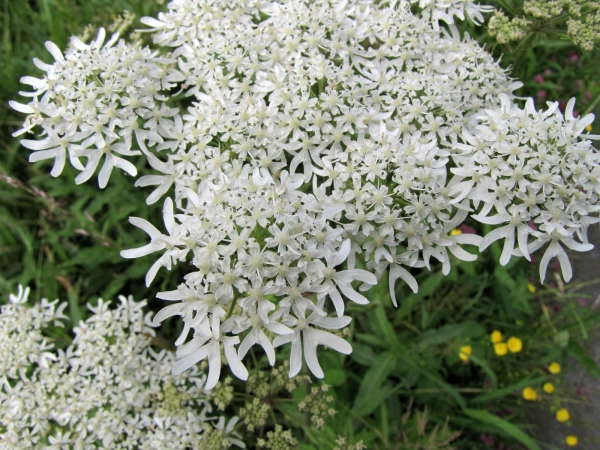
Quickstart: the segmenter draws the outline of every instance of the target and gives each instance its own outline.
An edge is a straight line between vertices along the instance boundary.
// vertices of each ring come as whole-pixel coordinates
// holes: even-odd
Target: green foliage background
[[[497,266],[500,250],[496,244],[474,263],[456,262],[448,278],[438,271],[417,273],[421,290],[415,295],[398,282],[399,309],[394,309],[386,293],[387,281],[369,292],[371,303],[366,307],[349,307],[354,318],[351,339],[355,351],[347,358],[329,351],[322,354],[325,382],[334,387],[336,416],[320,431],[311,427],[309,419],[292,404],[272,401],[281,423],[294,430],[305,449],[334,448],[337,435],[348,436],[350,443],[362,439],[369,448],[417,449],[456,448],[472,449],[487,448],[481,437],[490,433],[496,443],[506,443],[516,448],[540,449],[522,422],[521,390],[528,385],[538,388],[553,377],[543,369],[553,360],[565,364],[569,355],[575,356],[592,372],[600,375],[600,369],[581,349],[580,343],[600,320],[573,302],[573,295],[558,285],[534,294],[528,290],[529,283],[537,278],[535,265],[514,260],[506,267]],[[142,281],[153,260],[151,256],[133,261],[120,258],[119,251],[146,243],[147,235],[127,222],[129,216],[143,217],[155,223],[160,214],[160,203],[149,207],[145,204],[146,190],[133,188],[133,179],[115,170],[107,189],[100,191],[92,181],[76,187],[73,170],[66,169],[59,179],[50,178],[47,163],[28,164],[28,154],[10,134],[19,128],[22,117],[7,106],[10,99],[19,100],[19,77],[39,73],[31,61],[34,56],[50,62],[43,43],[49,39],[64,49],[70,36],[81,34],[86,25],[106,26],[125,8],[140,17],[154,15],[163,7],[149,0],[4,0],[0,13],[2,36],[0,51],[0,296],[5,297],[19,284],[32,286],[32,300],[61,298],[69,301],[69,314],[74,324],[86,315],[85,303],[99,297],[110,299],[123,292],[151,300],[158,291],[175,288],[186,269],[180,265],[170,272],[162,270],[150,289]],[[560,34],[546,32],[543,25],[521,45],[497,46],[484,30],[465,21],[460,28],[476,37],[525,83],[522,96],[532,96],[543,106],[542,89],[547,99],[564,101],[576,95],[580,112],[597,109],[600,90],[593,60],[600,61],[598,51],[583,54]],[[495,355],[488,336],[496,328],[506,336],[517,336],[524,342],[524,351],[501,358]],[[468,364],[458,359],[459,347],[470,344],[474,351]],[[167,341],[176,333],[167,324],[160,329]],[[258,355],[255,368],[266,369],[266,361]],[[235,382],[236,390],[244,391],[243,384]],[[519,8],[520,2],[510,3],[511,8]],[[406,415],[410,404],[414,413]]]

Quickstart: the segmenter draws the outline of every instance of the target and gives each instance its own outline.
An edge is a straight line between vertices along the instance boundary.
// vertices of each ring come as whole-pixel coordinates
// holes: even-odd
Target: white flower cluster
[[[484,21],[483,13],[488,13],[493,12],[495,8],[489,5],[482,5],[469,0],[409,0],[411,4],[416,4],[420,8],[422,16],[428,18],[436,29],[440,20],[448,24],[454,24],[454,18],[461,20],[465,20],[466,16],[470,18],[476,25],[482,25]],[[393,0],[388,0],[392,3],[396,2]]]
[[[594,246],[588,242],[587,232],[589,225],[600,222],[600,218],[591,215],[600,211],[600,155],[591,145],[590,140],[578,140],[581,133],[593,122],[593,114],[577,119],[573,113],[575,98],[567,104],[564,116],[559,112],[558,103],[550,104],[549,110],[536,112],[532,98],[528,100],[524,110],[513,104],[508,97],[500,94],[502,105],[499,110],[486,110],[476,117],[478,124],[473,127],[474,135],[463,129],[462,135],[465,143],[455,145],[463,153],[453,156],[458,166],[450,170],[463,182],[470,181],[468,197],[476,208],[482,203],[483,207],[472,217],[485,224],[502,225],[486,235],[479,246],[481,252],[496,240],[505,239],[500,261],[502,265],[507,264],[512,255],[523,256],[530,261],[530,253],[549,243],[540,263],[540,278],[543,283],[549,261],[558,256],[564,280],[569,281],[572,276],[572,269],[567,254],[561,244],[574,251],[590,251]]]
[[[37,65],[48,72],[43,79],[24,79],[36,89],[29,105],[12,104],[29,115],[23,132],[40,125],[46,138],[22,142],[35,151],[30,159],[56,158],[54,176],[61,170],[66,153],[79,171],[78,183],[90,178],[104,155],[99,181],[104,186],[114,165],[134,175],[135,167],[119,156],[141,151],[158,174],[142,176],[136,186],[157,186],[146,200],[151,204],[175,187],[163,206],[166,235],[142,218],[129,219],[152,238],[147,246],[121,252],[127,259],[163,251],[145,278],[149,285],[159,269],[187,260],[196,268],[177,289],[157,296],[171,303],[154,318],[156,322],[178,315],[184,321],[174,372],[179,373],[206,359],[210,362],[206,388],[216,385],[221,371],[221,349],[233,373],[244,380],[248,375],[242,360],[252,345],[260,345],[273,365],[276,347],[291,342],[290,377],[301,371],[303,356],[313,375],[324,376],[315,353],[319,344],[348,355],[352,349],[345,340],[330,331],[348,326],[352,319],[344,315],[346,300],[365,305],[368,301],[361,293],[387,274],[392,302],[396,305],[395,284],[401,278],[416,292],[419,286],[409,271],[439,261],[445,274],[451,269],[451,255],[467,262],[477,257],[462,248],[463,244],[484,248],[494,239],[506,237],[502,262],[520,251],[524,256],[551,240],[545,261],[555,255],[565,259],[556,241],[580,251],[589,248],[584,232],[596,210],[598,161],[596,152],[580,134],[589,118],[562,117],[554,104],[549,112],[522,111],[512,104],[512,91],[518,87],[475,41],[432,25],[440,18],[413,16],[408,2],[316,1],[257,2],[214,0],[174,0],[158,18],[143,18],[166,56],[112,39],[105,46],[103,34],[88,46],[76,41],[65,57],[51,44],[47,44],[57,62]],[[484,222],[510,223],[487,237],[452,232],[470,215]],[[459,2],[471,16],[478,17],[472,3]],[[528,219],[539,224],[539,231],[526,228]],[[566,208],[560,217],[555,212],[562,204]],[[514,250],[514,229],[520,246]],[[585,160],[585,167],[571,167]]]
[[[154,326],[142,312],[145,302],[135,302],[130,298],[120,297],[120,304],[114,309],[109,309],[110,302],[99,301],[97,307],[90,307],[94,315],[73,329],[75,336],[72,344],[64,350],[55,350],[43,332],[49,325],[62,326],[60,320],[68,318],[61,314],[67,303],[57,306],[57,301],[50,303],[45,300],[31,308],[25,305],[29,291],[19,287],[19,296],[10,296],[10,303],[1,307],[0,319],[0,449],[42,448],[47,449],[146,449],[227,448],[231,445],[245,446],[232,431],[238,419],[233,418],[226,427],[224,418],[210,418],[211,406],[203,391],[204,377],[196,368],[186,377],[174,377],[169,374],[175,359],[173,354],[164,350],[155,353],[149,346]],[[218,437],[218,446],[207,445],[204,440],[213,441]]]

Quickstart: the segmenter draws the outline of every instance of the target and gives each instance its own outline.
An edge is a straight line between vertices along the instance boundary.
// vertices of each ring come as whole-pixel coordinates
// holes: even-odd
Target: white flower
[[[365,270],[359,269],[352,269],[340,271],[336,271],[335,267],[343,263],[348,257],[351,248],[351,244],[350,240],[345,240],[338,251],[334,253],[327,246],[324,251],[327,265],[322,271],[323,285],[323,289],[319,295],[321,297],[328,296],[334,304],[337,313],[339,317],[343,316],[344,310],[344,303],[342,298],[340,292],[349,299],[358,304],[367,304],[368,300],[362,295],[355,291],[351,284],[352,281],[357,280],[370,285],[375,285],[377,281],[376,277],[372,274]]]
[[[185,239],[184,230],[174,222],[172,199],[166,198],[163,210],[165,227],[169,233],[168,236],[161,233],[151,224],[144,219],[136,217],[130,217],[130,223],[142,229],[151,237],[152,241],[144,247],[121,251],[121,256],[125,258],[136,258],[150,254],[163,249],[167,250],[153,265],[149,270],[146,277],[146,285],[149,286],[161,266],[165,266],[170,271],[172,260],[183,260],[189,251]],[[182,246],[185,248],[180,248],[176,246]]]
[[[206,378],[195,367],[184,377],[173,377],[170,373],[176,357],[166,350],[156,352],[149,346],[152,332],[142,309],[145,303],[121,296],[115,308],[100,299],[89,318],[75,327],[73,343],[63,350],[55,350],[44,339],[43,333],[54,321],[67,319],[60,313],[67,303],[49,302],[45,299],[29,308],[23,302],[29,289],[20,287],[18,296],[11,296],[11,302],[3,307],[0,316],[0,340],[4,346],[0,358],[0,406],[2,410],[0,438],[3,448],[70,448],[74,443],[81,448],[96,448],[98,442],[107,447],[139,448],[154,442],[152,448],[168,448],[173,449],[202,448],[204,432],[215,420],[217,429],[223,430],[230,444],[245,447],[239,436],[233,431],[238,419],[233,417],[225,427],[225,417],[206,417],[212,406],[202,389]]]
[[[228,364],[235,375],[242,380],[246,380],[248,376],[247,370],[243,364],[234,347],[240,341],[237,336],[232,337],[224,336],[220,333],[216,334],[211,330],[207,320],[203,320],[196,328],[196,333],[193,339],[178,348],[177,353],[178,360],[173,367],[173,375],[177,375],[188,369],[204,359],[208,359],[209,369],[208,375],[206,380],[205,389],[210,390],[216,385],[219,380],[221,368],[221,343],[222,343],[225,356]]]
[[[104,30],[90,45],[75,39],[65,56],[53,43],[47,46],[56,61],[51,64],[35,63],[45,76],[22,79],[31,89],[28,104],[12,102],[11,107],[27,115],[21,131],[37,133],[42,139],[22,141],[32,150],[31,160],[55,159],[54,176],[68,160],[79,172],[77,183],[89,179],[106,154],[98,184],[104,186],[114,165],[134,175],[139,162],[127,162],[120,156],[134,156],[133,140],[153,172],[138,179],[134,186],[154,188],[145,201],[150,205],[166,195],[163,217],[167,235],[142,218],[129,219],[151,237],[149,245],[121,252],[125,258],[139,257],[158,251],[165,251],[149,269],[145,281],[150,284],[160,268],[186,261],[192,269],[185,276],[186,286],[159,295],[173,302],[156,316],[156,320],[180,315],[184,330],[175,343],[180,349],[179,371],[206,357],[211,361],[211,385],[215,382],[217,349],[223,344],[228,353],[244,354],[250,345],[261,344],[271,362],[276,355],[263,330],[295,325],[294,310],[325,320],[332,309],[342,318],[346,298],[363,305],[369,301],[361,294],[387,274],[393,304],[397,280],[402,279],[415,293],[419,288],[410,268],[425,268],[449,274],[454,257],[467,262],[478,257],[462,247],[473,244],[483,250],[494,241],[504,239],[501,264],[550,244],[543,262],[556,255],[565,260],[562,245],[580,251],[589,249],[587,228],[600,219],[600,155],[590,144],[597,136],[582,134],[594,117],[575,118],[572,100],[562,116],[556,102],[537,112],[531,99],[520,109],[511,92],[519,87],[478,43],[452,26],[440,30],[439,23],[467,17],[479,23],[490,7],[463,0],[380,2],[295,0],[257,4],[240,0],[172,0],[166,13],[142,20],[154,31],[155,50],[113,38],[105,44]],[[485,237],[451,233],[470,217],[498,227]],[[294,339],[294,370],[299,370],[298,357],[302,334],[296,326],[293,335],[281,334],[276,340]],[[236,360],[227,357],[235,373],[244,374]],[[423,10],[416,15],[410,11],[413,2]],[[569,265],[561,263],[565,277],[570,278]],[[196,344],[183,344],[193,332]],[[314,354],[310,337],[303,341]]]
[[[339,329],[347,326],[350,322],[352,318],[345,316],[334,318],[324,317],[313,311],[308,318],[305,317],[306,311],[305,307],[293,305],[294,314],[298,317],[289,316],[291,322],[294,322],[295,327],[292,334],[283,334],[274,338],[273,345],[277,347],[286,343],[291,342],[290,370],[289,374],[290,378],[298,374],[302,367],[302,355],[304,351],[304,358],[311,372],[318,378],[323,378],[324,374],[320,366],[317,358],[316,349],[318,345],[325,345],[343,354],[350,354],[353,348],[343,339],[335,335],[322,330],[310,327],[311,325],[327,329]]]

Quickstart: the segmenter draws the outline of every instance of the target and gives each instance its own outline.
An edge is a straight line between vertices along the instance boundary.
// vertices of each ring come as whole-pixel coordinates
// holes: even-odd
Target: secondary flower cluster
[[[511,13],[516,15],[518,10],[524,15],[520,17],[516,16],[510,18],[501,10],[494,10],[494,16],[489,20],[488,29],[490,36],[495,37],[499,44],[520,40],[529,32],[530,36],[538,31],[547,27],[556,27],[558,21],[566,19],[567,33],[571,40],[585,51],[592,51],[595,45],[600,39],[600,3],[596,0],[525,0],[522,4],[520,11],[514,4]],[[479,6],[474,4],[471,8]]]
[[[43,331],[50,326],[62,326],[64,303],[42,301],[32,307],[25,306],[30,289],[19,286],[19,294],[10,296],[10,303],[1,307],[0,321],[0,440],[4,449],[42,448],[55,449],[135,448],[146,449],[227,448],[231,445],[244,446],[232,431],[237,419],[233,418],[226,427],[224,418],[210,417],[212,407],[203,391],[205,377],[195,367],[186,378],[169,375],[175,358],[172,353],[165,351],[155,352],[149,346],[154,326],[141,310],[146,302],[134,302],[131,298],[119,297],[120,302],[114,310],[109,308],[110,302],[99,301],[96,307],[89,306],[94,315],[73,329],[75,336],[72,344],[63,350],[55,350]]]
[[[286,2],[175,0],[156,18],[144,18],[163,54],[112,38],[105,44],[103,31],[90,45],[73,38],[73,48],[65,55],[49,42],[54,64],[36,63],[46,74],[43,79],[24,78],[35,90],[29,105],[11,104],[28,115],[22,133],[41,126],[44,139],[21,141],[34,152],[29,160],[56,159],[52,175],[59,175],[67,157],[80,172],[77,183],[88,181],[104,158],[97,180],[104,187],[114,166],[134,176],[137,168],[124,157],[143,155],[156,173],[138,178],[136,186],[155,186],[146,202],[153,203],[169,192],[163,210],[166,234],[139,217],[129,219],[151,237],[149,245],[121,252],[127,259],[163,251],[145,278],[149,285],[160,268],[188,260],[196,268],[177,289],[157,295],[171,303],[153,319],[157,322],[180,315],[184,323],[173,373],[179,373],[208,358],[207,389],[218,383],[222,351],[233,373],[244,380],[248,374],[242,361],[252,346],[260,345],[273,365],[276,347],[291,342],[290,377],[300,373],[303,357],[314,376],[323,377],[316,350],[319,344],[348,355],[352,347],[334,331],[348,326],[352,319],[344,314],[347,300],[361,305],[369,302],[362,293],[387,275],[392,302],[396,304],[396,281],[401,278],[415,293],[419,287],[410,270],[440,262],[444,274],[450,272],[452,256],[470,262],[477,257],[461,248],[469,244],[483,249],[496,239],[506,239],[501,263],[518,254],[526,256],[550,241],[543,262],[558,255],[566,278],[571,277],[561,244],[577,250],[590,249],[584,233],[598,207],[598,155],[580,133],[593,116],[576,120],[569,111],[564,118],[553,104],[545,114],[513,106],[511,92],[518,87],[475,41],[433,25],[465,13],[477,19],[485,8],[466,2],[442,2],[433,9],[446,15],[413,16],[406,2],[373,3],[354,0],[343,2],[290,0]],[[451,232],[470,215],[483,222],[504,225],[485,237]],[[533,220],[539,231],[526,224]]]

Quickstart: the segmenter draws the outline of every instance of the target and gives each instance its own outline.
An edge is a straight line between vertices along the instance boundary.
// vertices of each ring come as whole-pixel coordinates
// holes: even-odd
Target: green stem
[[[591,113],[598,104],[600,101],[600,95],[598,95],[594,101],[587,109],[583,114],[581,117],[583,117],[588,114]]]
[[[236,298],[235,296],[225,318],[225,320],[229,318],[231,316],[236,305],[237,300],[237,296]]]

